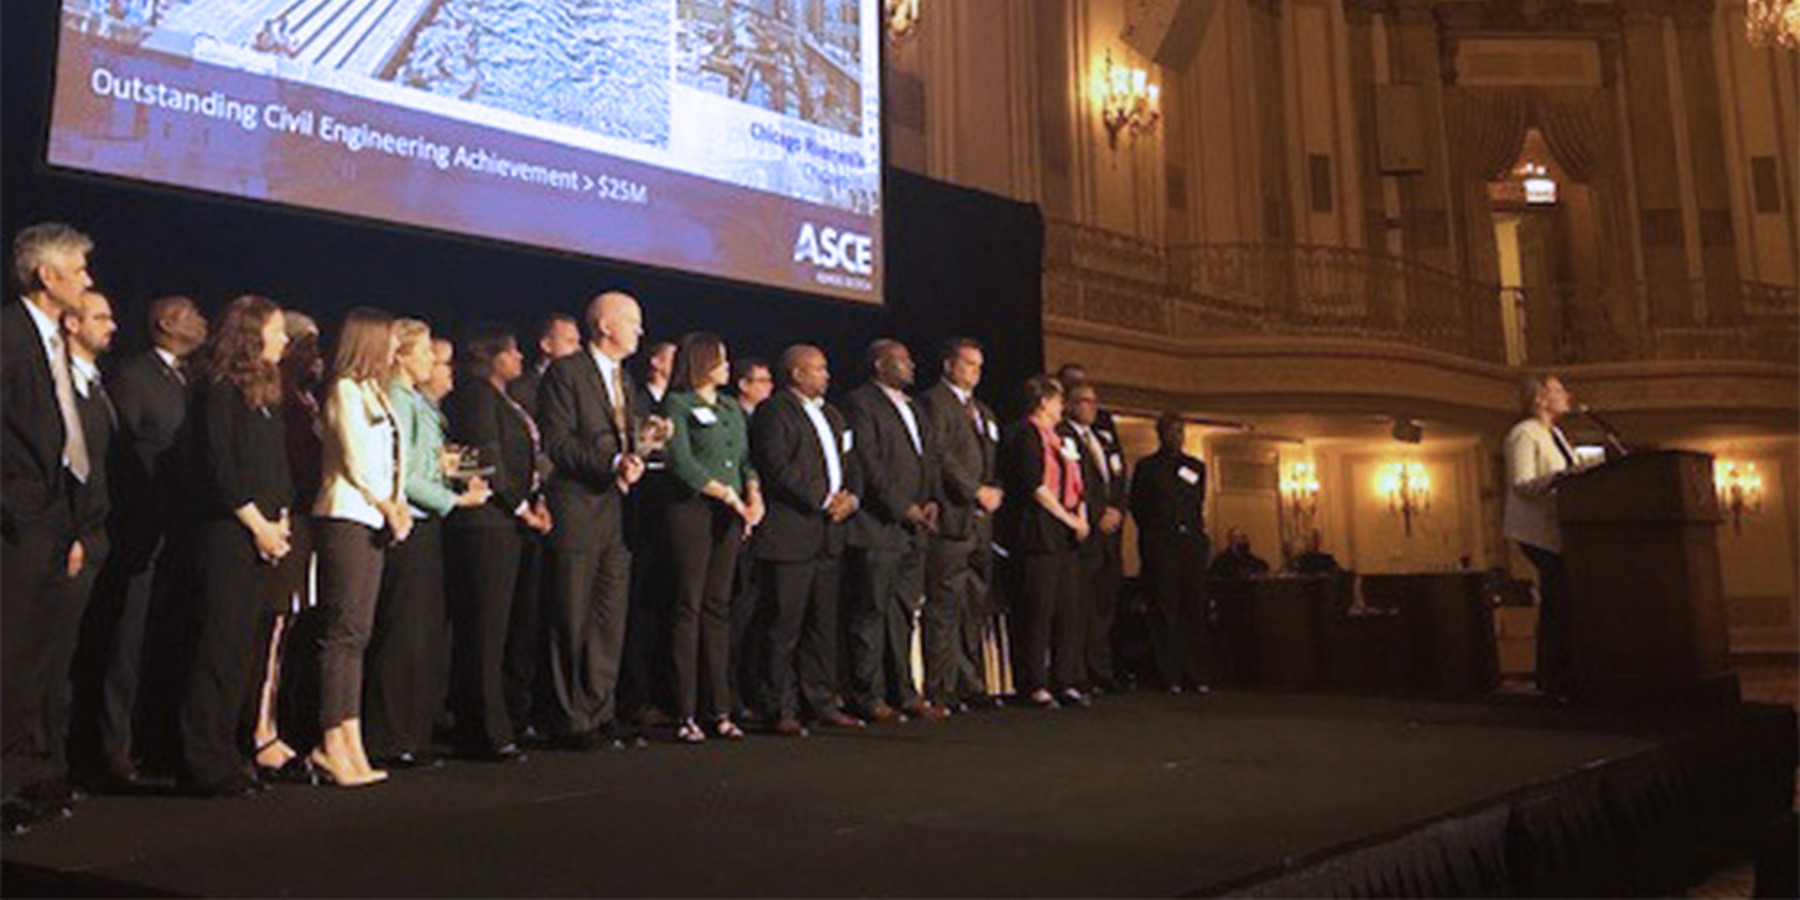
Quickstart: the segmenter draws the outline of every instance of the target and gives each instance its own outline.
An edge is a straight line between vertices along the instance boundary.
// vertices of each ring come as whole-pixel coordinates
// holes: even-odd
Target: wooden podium
[[[1728,643],[1716,530],[1722,518],[1713,483],[1713,458],[1707,454],[1674,451],[1637,453],[1567,478],[1558,487],[1558,508],[1571,591],[1574,693],[1583,702],[1637,706],[1649,704],[1714,705],[1737,702],[1739,686],[1728,664]]]

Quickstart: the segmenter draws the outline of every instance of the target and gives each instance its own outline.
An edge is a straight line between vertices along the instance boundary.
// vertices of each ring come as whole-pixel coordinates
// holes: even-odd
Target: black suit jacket
[[[936,444],[938,465],[937,498],[940,504],[939,534],[947,538],[960,539],[976,536],[978,522],[987,519],[978,512],[975,493],[982,486],[998,487],[996,460],[1000,431],[999,423],[992,410],[977,398],[971,398],[971,403],[980,414],[980,421],[968,413],[949,386],[941,381],[918,397],[918,405],[930,422]]]
[[[539,417],[538,396],[545,367],[535,365],[526,369],[522,374],[507,385],[506,393],[528,411],[535,418]]]
[[[0,441],[0,526],[12,540],[27,529],[52,528],[66,535],[71,522],[70,495],[61,458],[65,435],[49,364],[38,330],[20,299],[0,308],[0,420],[4,420]]]
[[[1204,536],[1203,509],[1206,486],[1206,465],[1201,461],[1185,454],[1159,452],[1139,461],[1130,491],[1131,512],[1143,537],[1150,537],[1182,534]]]
[[[1015,423],[1004,432],[998,462],[1005,498],[996,523],[996,540],[1011,553],[1048,553],[1076,549],[1074,531],[1041,506],[1034,495],[1045,478],[1044,450],[1036,426],[1027,419]],[[1076,466],[1059,454],[1056,458],[1058,466]]]
[[[91,461],[89,477],[85,483],[71,481],[76,536],[83,544],[90,563],[98,561],[108,550],[107,521],[111,506],[109,491],[114,443],[118,417],[115,406],[103,384],[90,385],[88,395],[83,397],[77,392],[76,403]]]
[[[461,526],[514,527],[517,521],[513,513],[519,505],[535,499],[532,482],[535,455],[527,424],[490,381],[470,378],[460,383],[444,400],[443,409],[448,422],[447,437],[451,443],[479,448],[484,461],[495,468],[488,480],[493,493],[488,502],[478,507],[458,509],[449,520]]]
[[[117,447],[110,457],[111,464],[108,474],[121,541],[153,550],[157,537],[166,530],[167,510],[179,505],[181,485],[180,436],[187,415],[190,392],[179,376],[152,350],[125,360],[105,382],[117,414]]]
[[[848,421],[854,437],[852,450],[861,476],[861,507],[849,521],[848,541],[851,546],[889,550],[903,550],[912,527],[905,520],[907,507],[937,499],[938,456],[929,420],[909,397],[919,433],[921,451],[916,451],[900,412],[875,383],[870,382],[852,391],[846,398]]]
[[[625,401],[623,433],[616,425],[605,382],[589,348],[551,364],[539,387],[539,423],[545,448],[554,468],[545,491],[556,527],[547,538],[551,547],[580,552],[597,552],[605,543],[622,538],[620,495],[616,487],[615,461],[620,454],[636,452],[636,434],[642,415],[632,399],[637,389],[628,372],[621,366],[621,392]]]
[[[824,510],[829,490],[829,475],[818,435],[794,390],[783,389],[759,406],[751,421],[752,459],[759,475],[767,509],[766,517],[756,530],[755,553],[758,559],[776,562],[800,562],[840,553],[845,540],[846,523],[831,523]],[[822,411],[837,436],[841,459],[843,488],[860,497],[860,474],[854,453],[841,453],[851,433],[844,417],[828,402]]]

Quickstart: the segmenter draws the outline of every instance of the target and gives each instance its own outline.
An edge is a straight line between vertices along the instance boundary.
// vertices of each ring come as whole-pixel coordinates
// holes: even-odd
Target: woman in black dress
[[[257,786],[241,736],[256,708],[259,651],[266,646],[272,622],[267,600],[273,588],[277,564],[291,551],[289,517],[293,491],[287,458],[278,366],[287,342],[283,312],[263,297],[243,296],[228,305],[210,349],[207,369],[196,400],[197,421],[192,432],[199,477],[201,519],[197,527],[201,580],[196,637],[180,720],[184,786],[201,795],[240,796],[254,792]]]

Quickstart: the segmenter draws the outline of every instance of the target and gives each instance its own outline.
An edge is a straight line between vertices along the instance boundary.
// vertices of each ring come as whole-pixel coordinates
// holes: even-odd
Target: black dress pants
[[[668,541],[665,545],[676,581],[671,650],[677,716],[683,720],[695,718],[697,708],[714,719],[728,717],[732,712],[730,688],[730,611],[732,578],[743,537],[743,520],[719,502],[698,495],[671,503],[665,514]]]
[[[428,748],[436,716],[443,703],[447,624],[444,587],[443,520],[433,517],[416,518],[408,539],[387,551],[369,647],[363,699],[365,743],[370,757],[385,758]]]
[[[509,718],[516,728],[542,723],[552,702],[546,674],[549,646],[551,597],[544,542],[540,534],[522,533],[521,551],[504,662],[506,704]]]
[[[900,707],[915,700],[918,694],[912,677],[911,638],[914,616],[924,599],[925,554],[922,540],[910,535],[903,550],[852,548],[849,553],[850,577],[848,604],[852,694],[856,703],[865,713],[881,702]]]
[[[759,615],[760,587],[758,577],[760,567],[753,557],[755,532],[737,553],[729,614],[730,642],[729,674],[733,716],[746,713],[766,680],[766,664],[762,661],[767,642],[761,637],[767,631],[767,622]]]
[[[320,676],[320,725],[325,731],[360,716],[366,652],[373,626],[385,558],[382,532],[350,520],[319,518],[315,520],[316,549],[318,554],[321,631],[318,641],[318,661]]]
[[[450,608],[452,619],[452,703],[458,727],[458,740],[466,749],[481,752],[496,750],[514,742],[515,736],[506,700],[505,659],[524,537],[510,522],[496,525],[481,524],[467,525],[452,521],[449,542],[453,590]]]
[[[764,619],[769,625],[766,636],[768,675],[762,706],[770,719],[797,718],[804,711],[815,717],[832,706],[832,698],[837,689],[837,636],[839,583],[842,569],[834,556],[799,562],[763,561],[759,578],[765,605]]]
[[[255,717],[272,622],[267,595],[272,585],[274,568],[260,560],[251,533],[236,519],[217,519],[200,525],[198,555],[201,588],[197,598],[194,640],[180,720],[184,780],[201,788],[227,785],[245,775],[249,764],[245,736]]]
[[[616,716],[616,695],[629,606],[628,595],[632,554],[616,533],[592,549],[553,546],[549,554],[553,601],[551,674],[557,707],[557,730],[567,736],[580,736],[613,726]]]
[[[1014,634],[1012,661],[1017,687],[1022,694],[1042,688],[1058,690],[1080,687],[1085,679],[1083,664],[1083,639],[1086,623],[1080,614],[1077,557],[1073,550],[1039,553],[1016,553],[1009,565],[1016,567],[1012,625]]]
[[[1537,570],[1539,589],[1539,615],[1537,631],[1535,680],[1540,691],[1547,695],[1567,695],[1572,687],[1573,665],[1569,641],[1572,612],[1569,600],[1569,578],[1562,554],[1521,542],[1518,546]]]
[[[71,735],[80,735],[80,746],[104,764],[128,766],[135,756],[133,735],[153,596],[161,569],[165,569],[168,543],[159,532],[132,531],[129,527],[119,529],[122,539],[99,572],[83,621],[76,665],[76,721]]]
[[[921,620],[921,636],[926,695],[935,702],[945,703],[983,692],[984,686],[980,674],[980,623],[976,616],[975,595],[983,586],[983,580],[974,567],[977,543],[975,537],[957,538],[932,537],[928,547],[925,582],[926,599]],[[966,635],[972,620],[975,626],[975,638],[972,646]]]
[[[1123,576],[1116,535],[1101,535],[1097,532],[1090,536],[1089,542],[1102,542],[1086,548],[1080,555],[1079,566],[1083,592],[1083,604],[1087,617],[1084,646],[1085,667],[1089,684],[1112,685],[1115,681],[1112,634]]]
[[[1215,654],[1209,652],[1212,630],[1208,622],[1207,571],[1210,543],[1203,533],[1140,535],[1140,547],[1151,601],[1150,636],[1158,673],[1168,686],[1208,684]]]
[[[10,528],[0,547],[0,678],[0,786],[9,800],[49,774],[49,756],[42,738],[49,730],[45,700],[51,689],[45,681],[52,667],[54,649],[46,638],[57,631],[55,624],[66,577],[67,540],[61,527],[39,522],[12,534]]]

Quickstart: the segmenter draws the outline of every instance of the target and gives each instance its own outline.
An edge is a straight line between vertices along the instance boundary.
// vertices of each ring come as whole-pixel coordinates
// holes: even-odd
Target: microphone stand
[[[1620,432],[1613,425],[1587,405],[1583,404],[1577,407],[1578,412],[1597,426],[1603,431],[1607,444],[1609,461],[1629,455],[1630,451],[1623,441]]]

